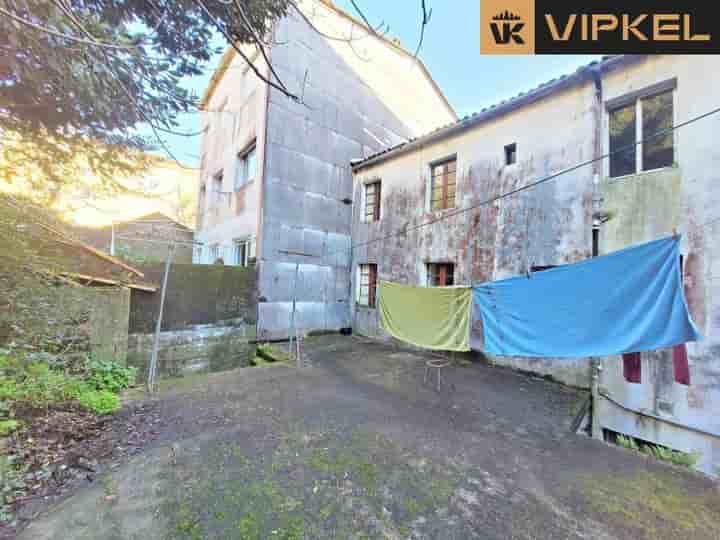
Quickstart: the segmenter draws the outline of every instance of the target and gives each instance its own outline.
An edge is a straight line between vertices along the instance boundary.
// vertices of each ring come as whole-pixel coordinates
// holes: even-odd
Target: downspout
[[[592,199],[592,257],[597,257],[599,252],[602,200],[600,189],[600,181],[602,176],[603,164],[601,157],[603,153],[603,90],[601,69],[597,66],[591,66],[589,71],[594,83],[593,130],[593,163],[592,168],[593,176]],[[603,432],[599,416],[600,380],[603,368],[601,358],[594,357],[590,359],[591,377],[591,429],[592,439],[604,440]]]

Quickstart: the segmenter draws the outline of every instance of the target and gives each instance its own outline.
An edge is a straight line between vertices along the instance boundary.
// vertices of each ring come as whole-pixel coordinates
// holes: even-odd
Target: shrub
[[[137,369],[132,367],[128,368],[112,360],[92,359],[89,365],[89,371],[85,379],[88,384],[97,390],[106,390],[116,393],[133,385],[136,379]]]
[[[0,420],[0,437],[8,435],[19,427],[19,422],[15,420]]]
[[[88,389],[80,393],[77,398],[80,404],[85,408],[97,414],[104,415],[115,412],[121,408],[120,398],[115,394],[108,390],[92,390]]]
[[[680,466],[688,468],[694,468],[702,455],[696,452],[691,453],[687,453],[680,451],[676,451],[662,446],[652,445],[648,445],[643,448],[643,452],[659,460],[668,462]]]

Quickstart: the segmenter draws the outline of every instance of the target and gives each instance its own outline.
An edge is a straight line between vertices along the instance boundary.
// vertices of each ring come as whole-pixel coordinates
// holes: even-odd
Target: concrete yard
[[[171,380],[158,398],[167,424],[154,447],[98,477],[95,483],[42,516],[20,535],[23,540],[116,539],[299,539],[303,538],[374,539],[720,539],[720,489],[705,477],[569,432],[569,425],[586,395],[556,384],[479,363],[462,363],[447,369],[441,392],[423,382],[425,356],[353,337],[327,336],[307,340],[307,367],[301,370],[279,365]]]

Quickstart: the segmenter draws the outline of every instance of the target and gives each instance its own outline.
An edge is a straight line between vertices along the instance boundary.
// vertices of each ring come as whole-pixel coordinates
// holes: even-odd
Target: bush
[[[72,375],[61,369],[52,369],[47,363],[41,362],[24,363],[16,359],[0,356],[0,417],[12,417],[12,410],[20,405],[32,408],[46,408],[54,404],[75,401],[79,402],[83,407],[99,414],[107,414],[120,409],[120,400],[115,394],[134,383],[136,372],[135,368],[127,368],[113,361],[93,359],[89,362],[83,375]]]
[[[115,412],[121,408],[120,398],[115,394],[108,390],[85,390],[79,394],[77,398],[80,404],[85,408],[97,414],[104,415]]]
[[[18,421],[10,419],[11,420],[0,420],[0,437],[8,435],[14,431],[17,430],[20,425]]]
[[[125,367],[112,360],[94,359],[90,361],[88,374],[85,378],[86,383],[97,390],[106,390],[116,393],[133,385],[136,379],[137,369]]]

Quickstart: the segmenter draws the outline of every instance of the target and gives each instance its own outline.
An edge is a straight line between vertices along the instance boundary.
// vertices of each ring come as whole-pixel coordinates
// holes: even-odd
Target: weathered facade
[[[632,378],[627,371],[634,358],[602,358],[597,404],[600,427],[680,450],[701,452],[699,468],[715,475],[720,461],[720,421],[715,413],[720,405],[720,291],[718,153],[712,148],[713,134],[720,126],[720,114],[682,125],[718,107],[711,89],[720,67],[720,59],[712,56],[624,56],[605,59],[412,142],[389,149],[355,165],[353,232],[353,327],[361,334],[383,337],[370,288],[380,279],[418,285],[466,284],[499,279],[548,266],[570,263],[677,232],[684,237],[682,248],[686,294],[690,310],[705,339],[675,350],[644,353]],[[496,363],[553,377],[568,384],[589,388],[591,381],[591,359],[564,360],[497,357]],[[494,199],[527,184],[557,174],[557,178],[510,196]],[[635,142],[675,125],[682,127],[634,146]],[[476,346],[480,343],[482,328],[472,328]],[[381,193],[379,210],[367,206],[374,203],[376,191]]]
[[[77,236],[88,244],[106,252],[137,264],[144,264],[166,260],[168,246],[173,242],[178,242],[173,255],[173,262],[180,263],[192,263],[193,257],[193,230],[162,213],[156,212],[128,221],[118,222],[110,226],[98,227],[74,227],[73,231]]]
[[[209,369],[215,371],[249,365],[255,354],[257,303],[256,271],[252,268],[241,268],[217,265],[176,264],[171,267],[168,279],[158,351],[158,372],[162,375],[175,375],[190,371]],[[130,302],[130,318],[128,344],[128,363],[139,367],[144,374],[151,358],[155,327],[160,307],[160,294],[134,290]],[[164,273],[164,264],[142,266],[146,279],[161,283]]]
[[[324,0],[299,1],[300,11],[293,9],[275,26],[270,56],[275,71],[288,90],[301,98],[298,103],[260,82],[241,57],[229,50],[205,98],[208,122],[204,140],[197,239],[204,244],[203,253],[196,255],[196,262],[221,262],[242,265],[257,261],[259,302],[258,335],[264,339],[287,338],[292,319],[299,330],[336,330],[350,326],[350,241],[352,206],[352,174],[350,162],[456,119],[454,112],[419,61],[395,43],[370,33],[363,25]],[[261,56],[249,51],[258,69],[269,72]]]

